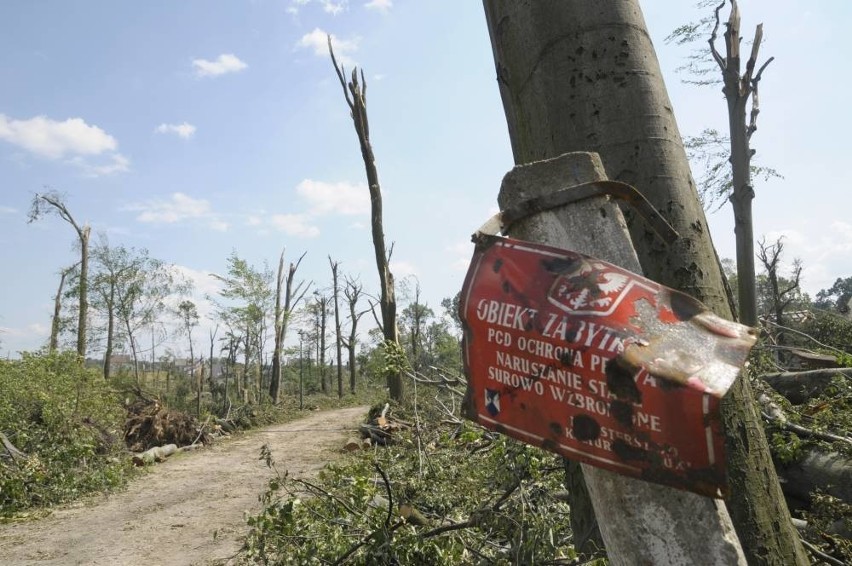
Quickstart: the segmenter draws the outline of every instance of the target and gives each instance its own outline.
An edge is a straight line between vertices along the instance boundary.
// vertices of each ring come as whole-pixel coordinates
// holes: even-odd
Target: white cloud
[[[15,214],[18,212],[17,209],[11,207],[1,206],[0,207],[0,214]]]
[[[184,139],[190,139],[196,131],[196,127],[193,125],[186,122],[179,124],[169,124],[163,123],[158,126],[155,130],[156,133],[170,134],[174,134]]]
[[[211,276],[210,272],[202,270],[198,270],[182,265],[174,265],[173,268],[182,276],[186,279],[192,282],[195,296],[217,295],[222,290],[223,286],[219,280]]]
[[[233,54],[220,54],[215,60],[197,59],[192,60],[192,64],[195,69],[196,75],[200,77],[214,77],[222,75],[241,71],[249,66]]]
[[[263,224],[263,220],[260,216],[254,215],[249,215],[246,220],[247,225],[252,226],[259,226]]]
[[[773,244],[779,236],[783,236],[784,250],[780,272],[785,276],[789,274],[794,258],[801,258],[803,262],[802,288],[813,296],[817,291],[830,287],[837,277],[846,277],[852,270],[852,224],[843,221],[835,220],[824,222],[819,230],[819,236],[806,236],[803,231],[795,229],[784,229],[767,232],[765,236],[767,244]]]
[[[406,261],[390,261],[389,267],[395,278],[398,281],[408,276],[418,276],[418,271],[414,264]]]
[[[43,116],[38,116],[25,120],[11,119],[0,113],[0,139],[4,140],[42,157],[53,159],[58,159],[71,155],[98,155],[107,151],[114,151],[118,145],[115,139],[99,127],[87,124],[82,118],[70,118],[60,122]]]
[[[109,160],[100,164],[93,164],[78,157],[68,161],[80,168],[86,176],[92,177],[96,177],[129,171],[130,160],[118,153],[114,153],[109,156]]]
[[[320,5],[325,13],[335,16],[344,11],[348,8],[349,0],[291,0],[290,4],[286,9],[287,12],[293,15],[297,15],[303,7],[313,2]]]
[[[295,237],[306,238],[312,238],[317,236],[321,233],[318,228],[310,224],[310,216],[302,214],[276,214],[271,216],[270,221],[274,228],[287,234]]]
[[[158,199],[150,200],[146,202],[129,205],[126,209],[139,212],[136,218],[139,222],[158,224],[169,224],[194,219],[206,220],[210,228],[217,231],[226,231],[230,225],[218,217],[213,211],[209,201],[202,199],[196,199],[180,192],[175,192],[166,200]]]
[[[347,182],[329,183],[306,179],[298,184],[296,188],[297,193],[311,204],[310,213],[314,215],[336,214],[345,215],[357,215],[370,213],[370,202],[369,191],[365,183],[355,184]]]
[[[0,139],[22,148],[39,157],[54,160],[65,159],[67,163],[79,167],[86,176],[94,177],[129,171],[129,159],[116,151],[118,146],[116,139],[97,126],[87,124],[82,118],[70,118],[63,121],[58,121],[42,116],[21,120],[12,119],[0,113]],[[104,157],[105,161],[91,161],[98,157]]]
[[[451,264],[454,269],[460,271],[466,271],[469,267],[473,250],[473,245],[468,241],[461,241],[447,246],[446,249],[454,258]]]
[[[324,12],[329,13],[335,16],[346,9],[348,5],[348,0],[341,0],[336,2],[329,0],[320,0],[321,5],[322,4]]]
[[[392,0],[371,0],[363,5],[366,9],[380,11],[378,12],[386,13],[389,11],[393,4]]]
[[[328,57],[328,33],[320,28],[315,28],[314,30],[304,35],[296,44],[296,48],[305,48],[313,50],[314,54],[321,57]],[[354,61],[351,56],[358,48],[360,41],[357,37],[346,40],[341,39],[334,35],[331,35],[332,44],[336,58],[340,64],[349,66],[354,65]]]

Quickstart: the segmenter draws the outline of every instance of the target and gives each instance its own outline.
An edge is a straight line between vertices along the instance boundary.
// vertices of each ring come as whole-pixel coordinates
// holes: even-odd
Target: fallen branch
[[[25,459],[29,456],[23,452],[19,450],[15,447],[4,433],[0,432],[0,441],[13,462],[17,462],[18,459]]]
[[[764,418],[785,430],[792,432],[800,436],[810,438],[832,442],[839,442],[848,444],[852,447],[852,438],[845,437],[831,433],[814,430],[791,422],[782,408],[776,403],[765,393],[761,392],[758,396],[758,401],[763,409],[761,413]]]
[[[817,558],[822,561],[830,564],[840,566],[844,566],[845,563],[823,552],[816,546],[801,538],[802,545]]]
[[[838,368],[836,369],[825,369],[797,372],[781,372],[768,374],[761,376],[762,380],[769,384],[773,389],[786,398],[792,403],[797,405],[806,403],[810,399],[822,393],[838,375],[852,380],[852,368]]]

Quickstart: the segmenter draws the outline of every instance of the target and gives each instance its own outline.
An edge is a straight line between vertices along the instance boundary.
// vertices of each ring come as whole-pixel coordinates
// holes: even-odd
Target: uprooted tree
[[[381,325],[386,348],[399,349],[394,278],[389,266],[390,254],[385,245],[382,211],[382,197],[374,155],[369,134],[369,127],[366,104],[366,83],[362,69],[360,76],[357,68],[353,68],[350,79],[347,83],[343,66],[338,64],[333,51],[331,36],[328,36],[329,53],[345,97],[359,142],[366,172],[371,203],[371,229],[376,262],[380,283],[380,297]],[[403,395],[402,373],[395,371],[387,371],[387,384],[391,399],[401,400]]]
[[[649,278],[694,296],[722,317],[732,316],[719,266],[655,54],[637,0],[596,3],[579,1],[520,3],[505,0],[485,0],[485,8],[515,161],[522,164],[575,151],[595,151],[600,155],[609,178],[635,185],[680,234],[680,238],[666,249],[640,219],[627,212],[628,224],[643,269]],[[750,564],[804,564],[808,562],[789,517],[748,380],[739,378],[723,402],[731,490],[734,495],[726,502]]]

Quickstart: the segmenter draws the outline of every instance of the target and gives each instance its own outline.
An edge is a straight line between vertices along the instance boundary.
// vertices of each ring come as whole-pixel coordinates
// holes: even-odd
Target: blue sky
[[[47,186],[66,194],[69,210],[115,244],[148,249],[153,257],[175,264],[196,283],[198,296],[216,289],[210,273],[222,273],[232,250],[253,264],[275,264],[283,246],[289,259],[308,251],[299,274],[321,286],[330,285],[327,255],[341,262],[341,271],[360,275],[368,290],[376,291],[363,167],[351,121],[325,48],[325,33],[333,34],[340,60],[365,67],[372,138],[385,198],[386,237],[394,244],[393,267],[398,279],[415,274],[432,308],[460,288],[470,253],[469,235],[495,210],[498,186],[512,159],[481,2],[470,0],[290,0],[147,2],[92,1],[76,3],[57,1],[0,3],[0,266],[0,355],[39,347],[46,339],[59,270],[74,261],[73,230],[56,217],[26,224],[26,215],[33,193]],[[785,178],[756,186],[756,235],[785,235],[789,260],[799,256],[805,264],[804,288],[812,293],[852,273],[852,223],[846,191],[852,176],[845,165],[852,122],[847,104],[849,84],[844,25],[852,15],[852,5],[842,0],[811,2],[742,0],[745,36],[759,20],[766,26],[763,54],[776,56],[761,82],[761,116],[753,142],[762,163],[777,168]],[[718,89],[683,86],[674,72],[686,52],[662,41],[674,27],[699,15],[689,3],[642,2],[683,135],[709,127],[725,130],[725,104]],[[722,258],[735,255],[731,211],[725,207],[709,216],[713,237]]]

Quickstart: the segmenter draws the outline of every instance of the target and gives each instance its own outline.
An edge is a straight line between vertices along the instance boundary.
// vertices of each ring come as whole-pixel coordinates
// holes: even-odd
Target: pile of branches
[[[808,549],[822,560],[831,564],[852,563],[852,368],[835,368],[807,371],[764,374],[755,384],[762,415],[765,421],[783,491]]]
[[[124,440],[129,450],[133,452],[142,452],[152,448],[169,444],[173,444],[179,447],[197,444],[208,444],[211,440],[209,433],[199,423],[195,417],[187,413],[168,409],[157,399],[141,398],[128,406],[128,416],[125,422],[124,431]]]

